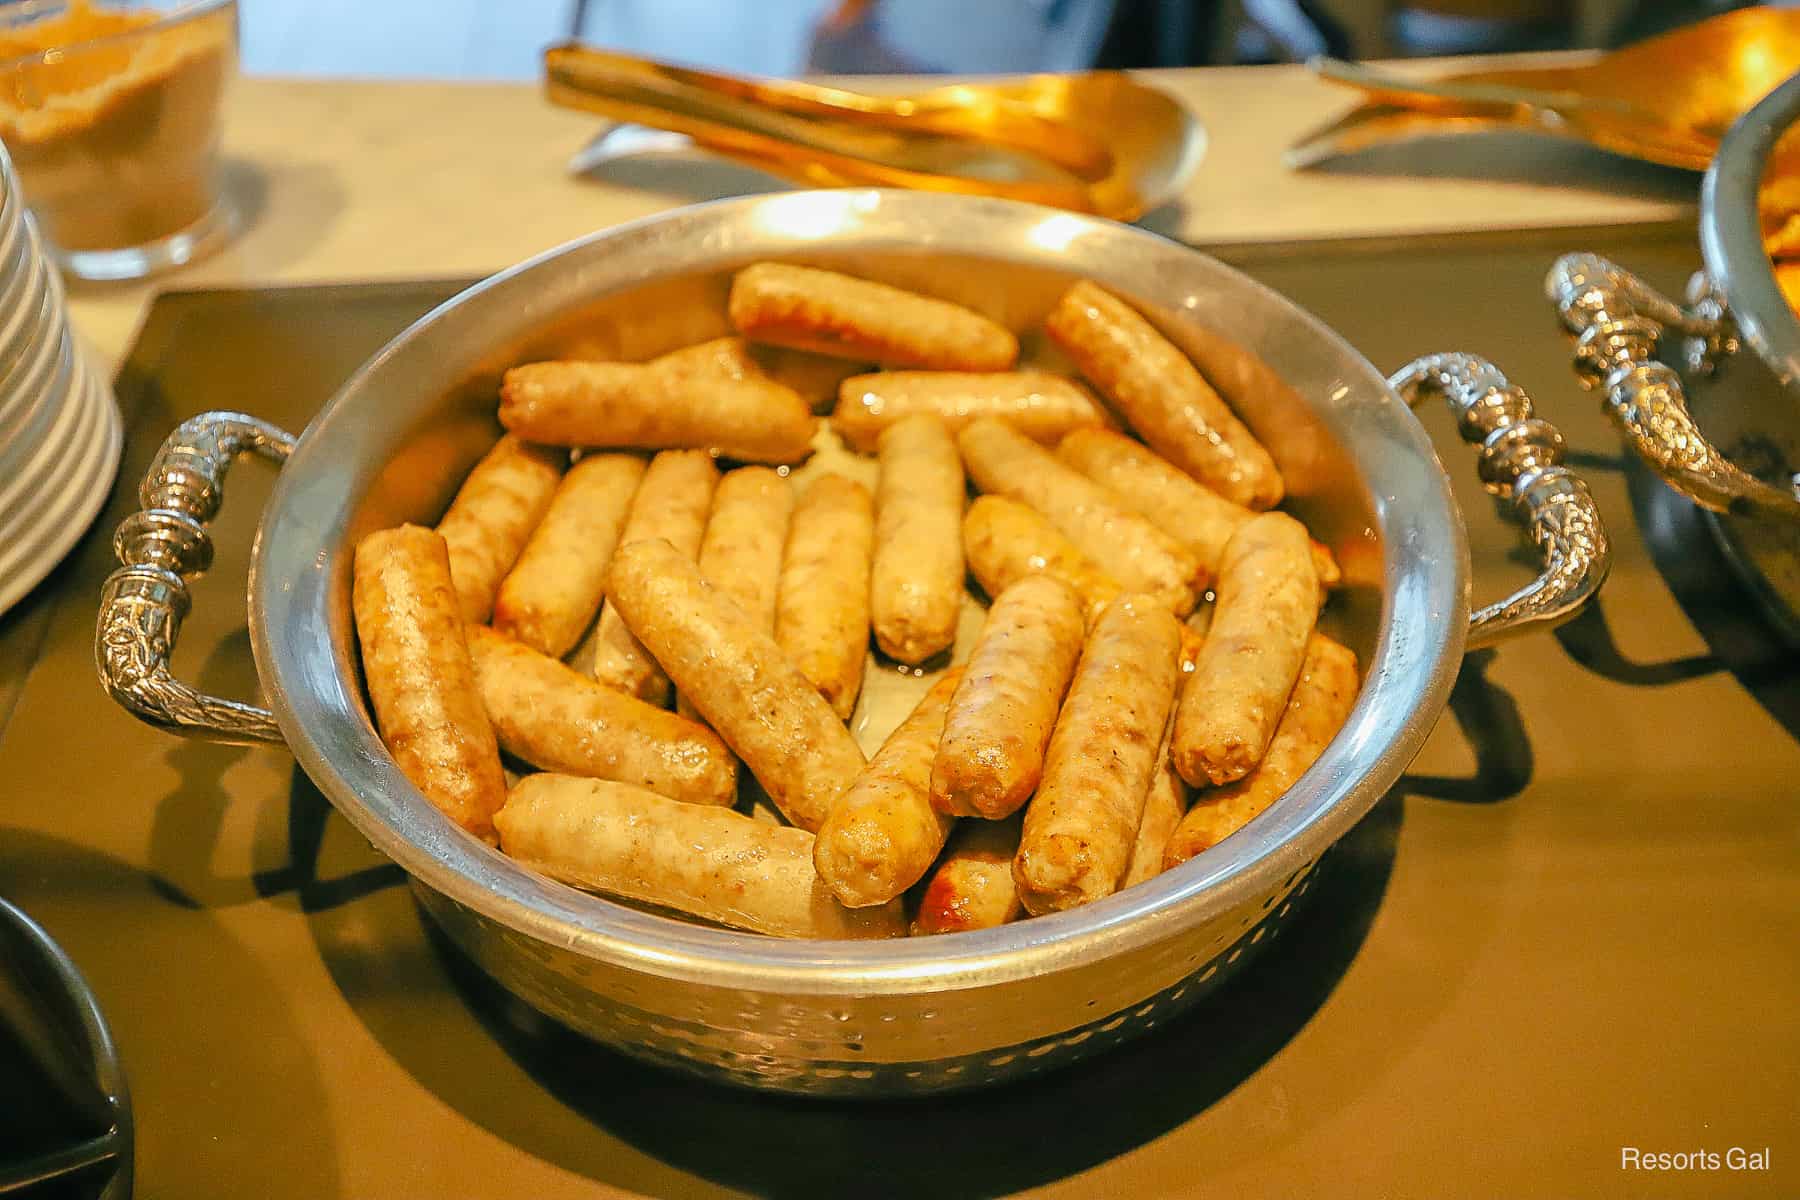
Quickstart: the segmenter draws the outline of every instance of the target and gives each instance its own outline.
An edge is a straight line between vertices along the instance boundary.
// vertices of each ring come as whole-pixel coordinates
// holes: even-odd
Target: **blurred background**
[[[403,78],[535,79],[543,46],[572,36],[607,47],[704,66],[760,74],[919,72],[980,73],[1115,67],[1162,67],[1298,61],[1316,53],[1372,58],[1615,46],[1740,6],[1735,0],[751,0],[252,0],[241,7],[244,69],[261,74]]]

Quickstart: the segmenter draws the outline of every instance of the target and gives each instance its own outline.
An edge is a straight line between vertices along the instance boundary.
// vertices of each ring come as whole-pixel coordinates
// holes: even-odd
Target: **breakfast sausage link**
[[[652,364],[546,361],[509,369],[503,377],[499,420],[515,434],[555,445],[702,450],[745,461],[789,464],[802,461],[810,454],[816,421],[806,403],[790,389],[759,375],[735,379],[725,374],[660,371]]]
[[[481,625],[489,620],[498,590],[549,505],[561,479],[567,456],[563,450],[532,444],[510,434],[501,438],[470,472],[436,528],[445,542],[464,621]]]
[[[959,452],[941,420],[927,413],[892,424],[879,440],[880,472],[876,502],[876,536],[870,588],[871,621],[878,646],[889,656],[906,664],[918,664],[952,646],[961,609],[965,571],[960,534],[965,488]]]
[[[1051,445],[1074,428],[1111,425],[1107,411],[1077,382],[1061,375],[1035,370],[981,373],[896,370],[854,376],[842,382],[830,423],[849,446],[867,454],[875,451],[881,432],[907,417],[922,413],[937,414],[952,434],[979,417],[998,417],[1034,441]]]
[[[874,755],[869,764],[834,805],[818,833],[814,854],[816,870],[841,903],[854,908],[887,902],[923,878],[942,849],[955,818],[937,812],[930,803],[930,776],[950,698],[961,672],[953,669],[938,679],[915,708]]]
[[[869,588],[874,536],[873,500],[863,484],[830,473],[817,478],[796,501],[779,581],[775,641],[822,694],[842,721],[852,714],[862,685],[870,630]]]
[[[543,770],[630,783],[683,802],[728,806],[737,802],[736,762],[717,735],[705,727],[601,685],[558,661],[489,628],[469,627],[469,643],[482,700],[502,747],[510,754]]]
[[[719,592],[739,605],[765,631],[773,634],[782,561],[794,503],[792,486],[784,475],[764,466],[745,466],[722,475],[715,493],[697,561],[702,574]],[[677,712],[693,721],[701,719],[686,696],[677,694]]]
[[[1125,595],[1109,606],[1094,625],[1049,744],[1041,783],[1027,808],[1014,873],[1023,905],[1034,914],[1063,910],[1100,899],[1117,889],[1130,860],[1172,705],[1179,672],[1180,625],[1169,611],[1148,595]]]
[[[595,454],[583,458],[565,474],[538,526],[499,589],[492,618],[495,628],[554,658],[562,658],[577,644],[594,619],[603,601],[607,567],[627,519],[632,498],[645,472],[645,460],[633,454]]]
[[[1148,592],[1164,602],[1177,617],[1190,612],[1209,579],[1196,558],[1187,548],[1141,516],[1114,500],[1105,490],[1045,449],[999,420],[988,417],[965,426],[956,439],[970,477],[982,492],[1011,498],[1039,512],[1089,558],[1128,591]]]
[[[725,473],[718,483],[697,559],[702,574],[723,594],[739,604],[756,623],[770,633],[774,632],[783,555],[794,508],[794,492],[788,478],[766,467],[748,466]]]
[[[1246,777],[1223,788],[1200,793],[1171,836],[1165,852],[1165,866],[1177,866],[1236,832],[1278,800],[1323,753],[1347,718],[1358,691],[1358,668],[1355,653],[1324,635],[1314,634],[1309,642],[1305,662],[1266,754],[1256,769]]]
[[[669,908],[727,926],[775,936],[824,939],[891,937],[904,933],[904,918],[898,903],[852,911],[839,905],[816,875],[812,862],[813,836],[804,830],[760,822],[726,809],[684,804],[623,783],[538,773],[516,783],[496,819],[503,849],[512,857],[549,876],[575,886]]]
[[[1017,816],[1001,821],[969,820],[959,822],[945,850],[922,892],[910,932],[915,936],[959,932],[1000,926],[1021,917],[1024,911],[1018,897],[1012,866],[1020,841],[1021,819]]]
[[[1014,500],[992,494],[978,497],[969,507],[963,521],[963,546],[969,569],[990,599],[1021,579],[1040,573],[1057,578],[1077,593],[1091,621],[1123,591],[1118,582],[1104,572],[1038,512]]]
[[[1008,588],[994,599],[952,698],[931,776],[931,804],[942,813],[998,819],[1019,809],[1037,788],[1048,742],[1082,647],[1084,622],[1080,601],[1067,586],[1049,575],[1031,575]]]
[[[1304,527],[1283,513],[1265,513],[1243,526],[1226,547],[1210,629],[1179,704],[1173,754],[1184,779],[1196,787],[1229,783],[1246,775],[1262,757],[1299,671],[1318,612],[1321,595]]]
[[[610,575],[610,597],[625,622],[706,720],[748,767],[789,821],[807,830],[817,830],[835,801],[860,773],[866,761],[853,738],[826,701],[767,633],[756,626],[737,604],[725,600],[701,575],[693,561],[662,540],[626,544],[617,552]]]
[[[355,549],[352,603],[365,680],[381,737],[402,773],[447,817],[476,836],[493,841],[492,815],[504,801],[506,785],[496,740],[477,688],[446,548],[440,535],[422,527],[407,525],[364,536]]]
[[[728,309],[733,326],[750,340],[890,366],[965,371],[1000,371],[1012,367],[1018,355],[1018,341],[1009,330],[972,310],[890,286],[829,271],[787,264],[761,262],[738,271],[730,290]]]
[[[1279,503],[1285,489],[1273,459],[1183,353],[1131,306],[1088,281],[1075,283],[1046,318],[1046,331],[1146,442],[1174,464],[1231,501],[1260,511]]]
[[[1170,759],[1174,713],[1172,708],[1155,760],[1156,764],[1128,864],[1119,885],[1122,890],[1152,878],[1163,870],[1166,848],[1186,809],[1189,790]]]
[[[1216,577],[1226,544],[1236,531],[1255,517],[1256,511],[1228,501],[1134,439],[1110,430],[1087,429],[1071,432],[1057,444],[1058,457],[1108,491],[1119,502],[1144,517],[1187,546],[1210,575]],[[1316,541],[1311,543],[1315,567],[1322,584],[1331,588],[1341,582],[1341,571],[1329,549]]]
[[[659,452],[651,462],[633,500],[629,517],[619,540],[619,548],[640,540],[663,539],[691,562],[698,555],[719,475],[710,457],[702,451],[678,450]],[[594,675],[598,682],[655,705],[666,704],[669,685],[666,675],[625,626],[612,602],[602,608],[595,641]]]

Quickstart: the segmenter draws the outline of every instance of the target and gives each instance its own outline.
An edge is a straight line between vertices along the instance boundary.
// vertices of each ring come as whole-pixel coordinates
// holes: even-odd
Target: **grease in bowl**
[[[1118,297],[1078,282],[1051,318],[1093,388],[1036,367],[1015,372],[1016,333],[964,307],[820,269],[761,262],[738,273],[728,311],[739,333],[640,364],[541,362],[507,371],[499,409],[511,470],[485,459],[446,519],[455,545],[445,572],[441,540],[415,529],[414,576],[379,550],[402,534],[375,532],[357,553],[357,596],[396,573],[426,602],[355,607],[368,685],[382,735],[408,777],[460,824],[550,878],[736,929],[797,938],[886,937],[976,927],[1089,903],[1225,837],[1267,808],[1330,741],[1355,695],[1355,656],[1313,629],[1337,564],[1290,516],[1255,513],[1283,495],[1272,460],[1183,354]],[[878,645],[936,684],[868,760],[852,728],[864,673],[895,668],[870,650],[872,615]],[[817,427],[810,402],[764,367],[759,343],[894,368],[843,380],[837,431]],[[531,573],[532,627],[559,629],[549,644],[527,649],[505,601],[521,572]],[[575,581],[559,589],[530,549],[551,525]],[[1207,519],[1175,522],[1131,481],[1148,476]],[[670,683],[647,692],[608,667],[624,652]],[[533,767],[497,801],[501,750]],[[986,615],[960,587],[966,565],[993,604]],[[773,801],[782,823],[751,815],[758,791]],[[607,487],[587,486],[586,462],[607,462]],[[876,471],[879,512],[855,476]],[[715,531],[729,529],[745,548],[742,564]],[[958,469],[985,495],[968,507]],[[899,396],[890,415],[867,398]]]

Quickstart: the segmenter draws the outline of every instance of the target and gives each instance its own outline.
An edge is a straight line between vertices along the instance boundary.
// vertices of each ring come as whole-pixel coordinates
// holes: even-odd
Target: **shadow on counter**
[[[1397,794],[1383,801],[1332,853],[1308,904],[1231,984],[1166,1026],[1095,1060],[1004,1088],[910,1100],[846,1103],[758,1094],[692,1080],[609,1051],[524,1009],[427,924],[451,978],[478,1019],[518,1064],[562,1102],[647,1154],[721,1184],[765,1194],[827,1194],[853,1181],[858,1194],[986,1196],[1063,1178],[1118,1156],[1182,1124],[1224,1097],[1279,1052],[1309,1022],[1353,962],[1379,909],[1393,864],[1403,805]]]

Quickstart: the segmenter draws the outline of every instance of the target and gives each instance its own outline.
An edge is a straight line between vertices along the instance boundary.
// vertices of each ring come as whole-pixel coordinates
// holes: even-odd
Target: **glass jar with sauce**
[[[190,261],[227,239],[237,216],[219,186],[217,154],[222,98],[238,61],[236,0],[195,0],[185,3],[98,3],[93,0],[26,0],[0,8],[0,139],[11,153],[28,203],[53,256],[69,275],[88,280],[132,279]]]

